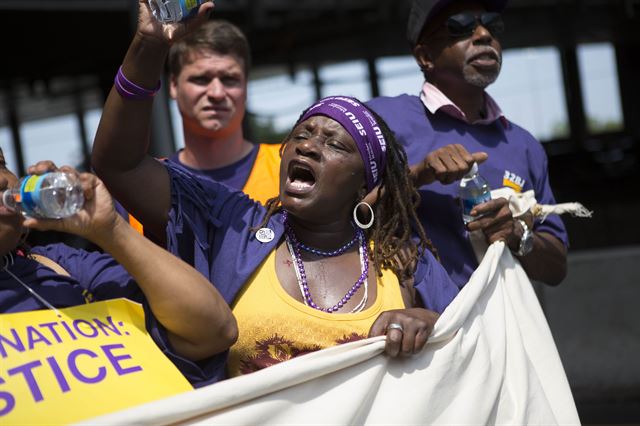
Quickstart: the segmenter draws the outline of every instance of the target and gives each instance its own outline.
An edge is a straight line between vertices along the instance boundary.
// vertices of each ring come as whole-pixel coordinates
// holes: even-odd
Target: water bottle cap
[[[478,173],[478,165],[475,161],[467,174],[469,176],[470,176],[474,175]]]

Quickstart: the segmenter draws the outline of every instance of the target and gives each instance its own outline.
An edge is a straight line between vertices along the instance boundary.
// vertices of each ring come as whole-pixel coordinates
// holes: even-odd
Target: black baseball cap
[[[433,18],[442,10],[457,0],[413,0],[409,17],[407,28],[407,37],[412,47],[416,45],[423,29],[429,20]],[[508,0],[477,0],[484,5],[487,11],[496,12],[501,12],[506,6]]]

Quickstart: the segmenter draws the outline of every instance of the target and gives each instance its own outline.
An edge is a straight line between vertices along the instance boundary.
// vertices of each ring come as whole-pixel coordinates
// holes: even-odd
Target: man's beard
[[[500,72],[500,65],[496,70],[488,73],[480,73],[475,70],[470,70],[469,67],[465,67],[463,71],[463,76],[466,82],[474,86],[484,89],[497,80]]]
[[[467,64],[466,60],[463,69],[463,77],[468,84],[484,89],[497,80],[501,69],[502,61],[502,56],[494,48],[488,47],[482,50],[489,50],[493,52],[497,59],[497,65],[495,69],[485,69],[479,70],[471,65]]]

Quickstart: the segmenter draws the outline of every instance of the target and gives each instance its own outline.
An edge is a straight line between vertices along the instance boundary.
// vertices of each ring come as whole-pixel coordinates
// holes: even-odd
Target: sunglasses
[[[480,24],[489,31],[494,36],[501,34],[504,30],[504,23],[500,13],[492,12],[485,12],[478,15],[472,12],[463,12],[449,17],[446,22],[446,26],[449,34],[451,37],[458,38],[468,37],[472,35]]]

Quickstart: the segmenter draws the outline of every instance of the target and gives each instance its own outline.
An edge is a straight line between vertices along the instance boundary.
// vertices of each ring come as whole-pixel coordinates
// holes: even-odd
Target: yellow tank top
[[[255,161],[248,178],[243,188],[243,192],[247,194],[252,199],[259,202],[264,205],[269,199],[279,195],[279,189],[280,144],[260,144],[258,152]],[[144,235],[144,231],[143,226],[133,215],[129,214],[129,224],[140,233]]]
[[[331,314],[314,309],[291,297],[282,287],[276,275],[274,250],[260,266],[238,295],[232,307],[233,313],[238,322],[239,336],[238,341],[230,348],[227,371],[230,377],[247,374],[292,358],[328,347],[347,342],[366,338],[370,328],[381,312],[405,307],[397,278],[391,271],[385,270],[382,277],[377,278],[377,297],[372,305],[359,313]]]

